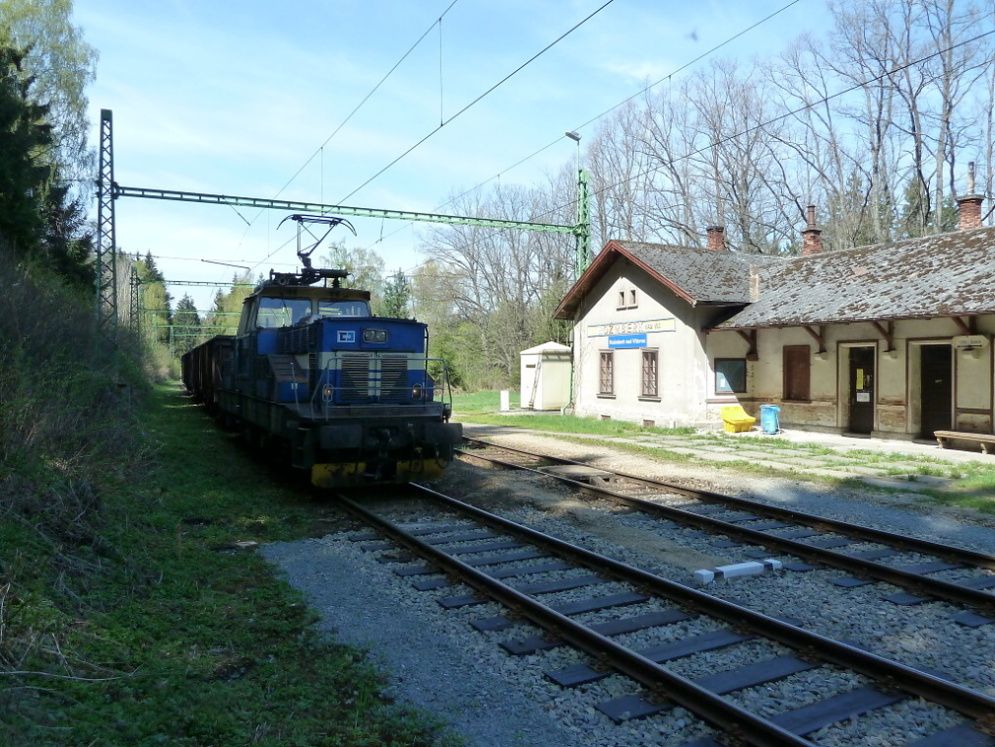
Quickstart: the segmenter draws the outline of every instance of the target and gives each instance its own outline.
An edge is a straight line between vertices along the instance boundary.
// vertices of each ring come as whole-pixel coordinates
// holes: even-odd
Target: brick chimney
[[[959,230],[966,230],[981,227],[981,210],[984,196],[976,193],[975,182],[975,163],[970,161],[968,169],[967,194],[957,199],[959,214]]]
[[[726,251],[726,246],[724,236],[724,227],[716,225],[707,227],[706,231],[707,235],[707,248],[711,251]]]
[[[821,229],[817,228],[815,222],[815,217],[816,209],[814,205],[808,205],[806,210],[807,222],[806,228],[802,232],[803,242],[802,255],[807,256],[820,253],[822,249],[821,238]]]

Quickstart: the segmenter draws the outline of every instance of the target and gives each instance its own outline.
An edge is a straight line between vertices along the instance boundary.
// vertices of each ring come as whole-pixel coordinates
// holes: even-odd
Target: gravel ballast
[[[519,620],[504,630],[480,634],[468,624],[473,620],[502,613],[495,603],[473,604],[445,611],[436,600],[472,591],[455,583],[430,591],[416,591],[410,578],[397,577],[389,560],[397,551],[365,552],[344,533],[319,539],[266,546],[263,552],[322,616],[321,626],[343,642],[368,647],[390,682],[389,694],[444,718],[472,745],[594,745],[681,744],[709,733],[709,728],[683,709],[671,707],[652,717],[616,725],[595,708],[605,700],[639,692],[639,685],[616,674],[576,688],[560,689],[543,672],[591,661],[565,646],[522,656],[507,655],[499,643],[537,634],[536,628]],[[969,628],[948,622],[957,608],[940,602],[910,608],[881,602],[881,596],[898,590],[882,583],[847,590],[831,584],[842,572],[821,568],[808,573],[772,573],[713,584],[707,592],[773,616],[789,615],[816,632],[850,642],[911,665],[939,670],[955,681],[995,695],[995,677],[989,652],[995,650],[995,625]],[[436,488],[519,522],[690,586],[692,569],[747,559],[729,556],[740,549],[717,547],[706,534],[598,501],[579,498],[549,479],[453,463]],[[957,538],[959,544],[990,552],[995,545],[995,529],[960,523],[953,516],[930,517],[894,506],[869,503],[865,495],[844,495],[830,500],[819,487],[804,499],[805,486],[792,487],[790,498],[765,484],[763,497],[773,503],[935,539]],[[907,734],[926,735],[957,722],[960,717],[934,705],[910,703],[893,706],[876,714],[821,731],[819,743],[840,744],[887,744],[903,731],[903,713],[914,726]],[[729,695],[734,701],[772,713],[787,704],[810,703],[840,692],[858,681],[852,673],[821,668]],[[776,644],[759,640],[676,660],[665,666],[693,678],[790,651]],[[638,650],[723,626],[722,622],[690,613],[686,621],[620,636],[617,640]],[[516,433],[513,445],[586,459],[597,456],[592,445],[578,446]],[[544,602],[555,603],[627,590],[616,582],[541,595]],[[662,475],[661,464],[611,452],[602,464],[629,472]],[[589,623],[675,605],[654,599],[631,607],[587,613],[576,618]],[[387,508],[394,520],[407,524],[440,520],[427,509],[414,512]],[[539,573],[508,580],[512,585],[572,578],[578,570]],[[470,549],[476,542],[466,540],[446,547]],[[710,488],[729,493],[728,485],[710,484]],[[514,564],[522,569],[539,563],[533,560]],[[740,492],[761,492],[755,482]],[[450,516],[445,523],[466,523]]]

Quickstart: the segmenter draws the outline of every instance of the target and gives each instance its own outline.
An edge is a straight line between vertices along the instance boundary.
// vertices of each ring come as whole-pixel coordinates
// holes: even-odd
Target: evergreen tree
[[[201,329],[201,320],[193,300],[188,294],[184,294],[177,304],[173,319],[174,341],[177,354],[183,354],[197,345],[200,341]]]
[[[409,308],[412,294],[411,285],[400,268],[385,282],[379,314],[383,316],[398,318],[406,318],[409,314]]]
[[[23,53],[8,47],[0,47],[0,234],[6,238],[15,254],[23,258],[31,256],[38,248],[44,232],[44,225],[41,203],[42,190],[51,170],[42,160],[42,155],[51,145],[51,129],[44,121],[47,107],[29,101],[28,92],[33,79],[24,75],[22,69]]]
[[[52,269],[77,286],[89,289],[93,286],[93,267],[89,262],[94,250],[94,237],[87,227],[85,210],[81,199],[70,196],[68,187],[52,185],[45,195],[44,214],[45,231],[44,240],[45,252]]]
[[[5,238],[7,246],[18,258],[46,266],[78,286],[91,286],[93,275],[89,261],[92,250],[92,237],[86,228],[86,220],[81,200],[70,197],[69,188],[59,179],[59,165],[51,160],[54,146],[51,127],[48,121],[49,107],[32,101],[31,89],[35,79],[24,71],[24,53],[0,44],[0,234]]]

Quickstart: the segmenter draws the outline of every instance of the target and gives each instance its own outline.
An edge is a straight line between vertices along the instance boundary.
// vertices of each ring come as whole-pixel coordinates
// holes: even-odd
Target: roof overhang
[[[995,308],[991,311],[950,311],[916,315],[884,316],[872,318],[850,319],[834,319],[791,321],[742,325],[720,325],[708,328],[706,332],[728,331],[732,332],[749,330],[799,328],[832,325],[857,324],[871,324],[878,322],[919,321],[959,317],[967,318],[990,314],[995,314]]]
[[[567,292],[554,312],[554,318],[568,320],[574,318],[582,300],[593,288],[618,258],[624,258],[645,272],[653,279],[669,289],[693,307],[699,302],[690,293],[625,249],[621,242],[613,240],[607,242],[591,264]]]

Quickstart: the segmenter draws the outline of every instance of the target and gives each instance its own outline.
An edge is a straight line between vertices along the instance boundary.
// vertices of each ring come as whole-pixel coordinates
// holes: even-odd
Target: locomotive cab
[[[451,396],[443,363],[427,358],[428,328],[415,320],[374,317],[371,311],[369,291],[336,287],[315,287],[282,283],[267,281],[245,300],[235,343],[235,360],[228,388],[227,409],[236,413],[244,428],[264,442],[275,440],[288,446],[294,467],[310,470],[313,483],[328,487],[348,486],[371,480],[401,482],[419,476],[436,476],[452,458],[453,446],[461,440],[461,425],[449,423]]]
[[[454,446],[462,439],[462,425],[449,423],[453,403],[445,362],[428,358],[428,326],[413,319],[391,319],[372,315],[369,291],[340,287],[349,273],[345,270],[313,268],[309,257],[332,228],[349,223],[336,217],[293,215],[285,219],[298,222],[298,254],[303,266],[299,273],[273,273],[244,302],[236,336],[216,336],[183,356],[184,381],[194,396],[207,404],[227,423],[237,425],[250,442],[289,453],[292,467],[310,471],[311,481],[321,487],[342,487],[372,482],[401,482],[418,477],[435,476],[452,460]],[[300,245],[305,224],[328,226],[326,232],[306,249]]]

